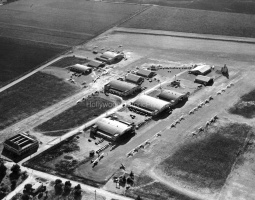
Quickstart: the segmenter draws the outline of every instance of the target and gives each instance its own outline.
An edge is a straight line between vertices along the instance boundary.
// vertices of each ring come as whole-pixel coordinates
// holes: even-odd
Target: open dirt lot
[[[221,35],[232,36],[245,37],[249,37],[254,38],[255,36],[254,32],[255,26],[255,19],[254,15],[239,14],[233,13],[229,13],[210,11],[187,9],[174,8],[166,7],[154,6],[121,25],[122,27],[131,28],[147,29],[160,30],[181,32],[194,33],[204,34]]]

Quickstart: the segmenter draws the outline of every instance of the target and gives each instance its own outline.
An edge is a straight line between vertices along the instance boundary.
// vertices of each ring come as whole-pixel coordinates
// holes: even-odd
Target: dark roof
[[[162,108],[163,108],[168,105],[169,107],[170,105],[170,103],[166,101],[153,97],[147,95],[143,95],[139,97],[133,104],[139,107],[147,109],[151,111],[162,110]]]
[[[7,146],[8,145],[17,150],[21,150],[22,148],[26,147],[26,145],[30,144],[37,143],[37,141],[28,136],[24,134],[18,134],[8,139],[4,142]]]
[[[195,81],[199,81],[207,83],[211,81],[212,79],[213,81],[213,78],[206,76],[199,75],[197,76],[196,77]]]
[[[110,88],[115,89],[119,91],[125,92],[126,91],[132,90],[134,88],[138,87],[138,86],[132,83],[130,83],[123,81],[118,80],[114,80],[110,82],[106,85],[110,85]]]
[[[97,68],[98,67],[105,66],[105,64],[99,61],[93,60],[91,60],[87,65],[90,67],[96,67]]]
[[[126,81],[135,82],[133,83],[138,83],[143,80],[143,78],[139,76],[132,74],[127,74],[127,76],[125,78]]]
[[[141,69],[137,72],[135,73],[138,75],[140,75],[145,77],[149,77],[153,75],[155,73],[149,70],[143,69]]]

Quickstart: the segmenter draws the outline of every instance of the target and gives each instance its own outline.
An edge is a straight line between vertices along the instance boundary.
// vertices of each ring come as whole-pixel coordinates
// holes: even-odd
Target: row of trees
[[[72,189],[72,185],[70,181],[66,181],[63,185],[62,180],[58,179],[55,180],[55,185],[54,187],[56,196],[57,195],[61,195],[61,194],[65,196],[71,193],[71,190],[75,198],[80,197],[82,193],[81,187],[80,184],[79,184],[73,188],[73,192]]]

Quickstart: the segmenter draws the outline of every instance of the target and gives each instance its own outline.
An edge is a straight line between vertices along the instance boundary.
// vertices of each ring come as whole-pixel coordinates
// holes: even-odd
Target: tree
[[[133,180],[134,178],[134,174],[131,170],[130,175],[130,176]]]
[[[21,170],[19,165],[18,164],[14,164],[11,168],[12,173],[17,174],[19,174]]]
[[[57,180],[56,178],[54,187],[55,191],[55,195],[56,193],[57,195],[62,193],[63,189],[63,187],[62,180],[58,179]]]
[[[71,182],[70,181],[66,181],[64,187],[64,192],[65,194],[69,194],[71,191]]]
[[[16,182],[17,184],[16,180],[12,180],[11,183],[11,191],[13,191],[16,187]]]
[[[74,196],[77,197],[81,196],[81,191],[82,193],[80,184],[78,184],[78,185],[74,187]]]
[[[26,194],[30,195],[32,192],[33,191],[32,184],[26,184],[24,187],[23,193]]]
[[[141,195],[138,195],[135,200],[141,200],[143,199],[139,196]]]
[[[0,165],[0,180],[1,180],[5,177],[7,168],[1,160]]]
[[[24,194],[21,196],[21,200],[29,200],[30,198],[28,194]]]

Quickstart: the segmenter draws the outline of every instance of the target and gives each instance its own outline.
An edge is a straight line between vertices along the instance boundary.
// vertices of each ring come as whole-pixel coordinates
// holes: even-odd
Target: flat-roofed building
[[[106,92],[119,95],[119,96],[126,97],[130,95],[133,95],[141,91],[141,86],[131,83],[130,83],[123,81],[118,80],[114,80],[112,81],[111,81],[107,84],[104,87],[105,92]]]
[[[104,62],[108,64],[111,64],[116,63],[120,61],[124,58],[124,55],[122,54],[110,51],[107,51],[103,53],[103,54],[96,58],[96,59]]]
[[[154,116],[155,116],[164,111],[169,109],[171,105],[169,102],[153,97],[146,95],[141,95],[137,100],[132,103],[131,102],[130,108],[132,109],[136,109],[141,112],[143,112],[149,115]]]
[[[38,141],[22,133],[20,133],[6,140],[3,144],[4,144],[4,148],[9,152],[15,155],[20,156],[27,154],[36,152],[39,146],[39,145]]]
[[[90,132],[90,133],[92,137],[96,135],[112,141],[115,141],[119,139],[126,134],[130,133],[134,133],[134,127],[132,123],[130,123],[118,120],[107,118],[102,118],[96,122],[94,126],[91,127]]]
[[[70,71],[71,71],[84,74],[89,73],[92,71],[92,68],[84,65],[78,64],[76,64],[70,67]]]
[[[143,77],[150,78],[156,75],[156,73],[150,70],[143,69],[139,69],[136,73],[138,75]]]
[[[213,84],[213,78],[206,76],[199,75],[197,76],[196,77],[194,82],[197,83],[205,85],[208,85]]]
[[[184,94],[176,92],[177,91],[166,90],[162,90],[158,96],[159,98],[167,101],[171,103],[172,107],[173,106],[184,100],[188,98],[189,93]]]
[[[144,79],[143,77],[139,76],[138,76],[134,74],[129,73],[129,75],[128,73],[125,77],[125,81],[128,82],[134,83],[138,85],[141,85],[143,83]]]
[[[91,61],[87,63],[87,66],[93,68],[100,68],[105,66],[105,63],[103,63],[99,61],[95,60],[91,60]]]
[[[200,65],[190,70],[189,73],[196,75],[205,75],[209,73],[210,71],[211,73],[211,67],[208,65]]]

